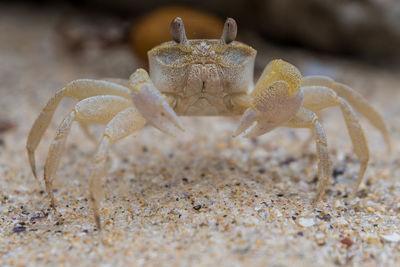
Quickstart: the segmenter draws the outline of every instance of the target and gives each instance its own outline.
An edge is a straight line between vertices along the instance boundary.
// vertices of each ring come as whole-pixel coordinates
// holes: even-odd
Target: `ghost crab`
[[[62,122],[50,147],[44,170],[44,181],[53,209],[55,206],[52,185],[69,132],[73,121],[79,121],[87,134],[87,124],[94,123],[107,125],[94,157],[89,181],[90,197],[97,227],[101,229],[99,206],[106,154],[111,144],[131,134],[142,127],[148,122],[164,133],[174,135],[178,129],[184,129],[177,115],[196,116],[222,115],[227,116],[242,115],[233,136],[237,136],[246,131],[246,137],[254,137],[262,135],[280,126],[310,129],[316,146],[317,155],[319,159],[318,170],[320,180],[316,200],[320,200],[330,179],[331,170],[326,137],[317,114],[324,108],[336,106],[340,107],[356,154],[360,162],[360,168],[355,190],[360,186],[369,160],[369,151],[367,142],[358,120],[350,104],[370,121],[382,134],[389,148],[390,142],[387,128],[381,116],[361,95],[345,85],[326,77],[318,76],[303,77],[297,68],[282,60],[274,60],[269,63],[254,86],[253,81],[253,70],[256,51],[248,45],[235,41],[237,30],[236,22],[230,18],[226,20],[221,38],[217,40],[190,40],[186,38],[183,22],[179,17],[172,21],[170,30],[173,40],[160,45],[148,51],[150,75],[143,69],[139,69],[130,76],[129,80],[119,79],[94,80],[84,79],[73,81],[54,95],[44,108],[32,127],[27,140],[27,148],[30,164],[36,178],[36,172],[34,152],[50,122],[56,108],[64,97],[74,98],[79,101]]]

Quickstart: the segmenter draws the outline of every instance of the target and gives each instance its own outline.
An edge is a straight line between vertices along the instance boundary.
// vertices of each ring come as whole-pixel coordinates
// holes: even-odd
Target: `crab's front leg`
[[[168,103],[166,97],[160,93],[151,81],[146,71],[142,69],[138,69],[135,73],[132,74],[129,80],[129,87],[132,91],[132,101],[134,106],[123,111],[118,114],[108,123],[95,155],[91,171],[89,183],[90,185],[90,198],[97,227],[101,231],[101,222],[99,210],[99,206],[102,194],[101,191],[102,179],[104,175],[104,165],[109,147],[111,144],[127,136],[135,131],[143,125],[147,121],[163,132],[174,136],[177,128],[183,130],[183,127],[175,113]]]
[[[262,74],[257,82],[253,91],[250,95],[250,100],[245,104],[249,107],[242,116],[233,136],[239,135],[251,127],[251,129],[246,133],[245,137],[254,137],[259,136],[287,122],[295,116],[302,104],[303,100],[303,93],[300,88],[302,77],[296,67],[282,60],[272,60],[265,68]]]

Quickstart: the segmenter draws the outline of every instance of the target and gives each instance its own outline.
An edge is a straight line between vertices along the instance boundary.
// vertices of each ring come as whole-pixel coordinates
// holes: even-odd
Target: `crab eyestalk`
[[[171,23],[170,28],[170,32],[173,40],[178,43],[182,44],[186,44],[187,43],[187,39],[183,22],[181,18],[180,17],[176,17]]]
[[[235,20],[231,18],[227,18],[225,23],[224,26],[223,31],[221,37],[221,41],[222,39],[223,43],[228,44],[235,40],[235,39],[237,35],[237,25]]]

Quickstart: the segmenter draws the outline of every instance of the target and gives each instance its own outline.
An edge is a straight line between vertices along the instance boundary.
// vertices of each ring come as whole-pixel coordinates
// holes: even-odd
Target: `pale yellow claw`
[[[256,123],[254,126],[246,135],[246,137],[255,137],[264,134],[285,123],[295,116],[301,106],[303,99],[303,94],[300,88],[302,78],[300,72],[292,65],[282,60],[273,60],[266,66],[255,87],[253,92],[251,93],[252,101],[249,108],[242,117],[237,128],[234,133],[234,137],[248,129],[255,121]]]
[[[289,96],[293,96],[294,93],[298,91],[301,85],[302,81],[302,76],[299,70],[294,66],[289,63],[279,59],[270,62],[265,68],[256,85],[252,95],[254,97],[274,82],[279,81],[285,81],[289,85],[288,90]]]

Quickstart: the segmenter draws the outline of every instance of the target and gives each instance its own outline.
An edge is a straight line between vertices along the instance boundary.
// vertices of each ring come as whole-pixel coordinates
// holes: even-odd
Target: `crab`
[[[330,180],[331,174],[331,167],[326,136],[318,115],[322,109],[336,106],[341,109],[360,167],[354,191],[356,192],[363,179],[369,160],[369,150],[367,141],[353,107],[380,131],[390,150],[390,141],[388,129],[381,115],[358,93],[346,85],[323,76],[313,76],[303,77],[296,67],[280,59],[271,61],[265,68],[254,86],[253,79],[253,72],[256,50],[246,44],[236,41],[237,25],[234,19],[227,18],[220,39],[187,40],[183,22],[178,16],[171,22],[170,31],[173,40],[160,44],[149,51],[149,73],[142,69],[138,69],[127,79],[107,79],[103,80],[83,79],[72,81],[54,95],[43,109],[31,128],[27,141],[27,150],[32,172],[37,177],[34,153],[60,102],[65,97],[73,98],[79,101],[61,123],[50,146],[44,169],[44,182],[52,207],[56,209],[52,186],[71,126],[74,121],[80,122],[84,131],[89,135],[88,124],[93,123],[106,125],[91,166],[89,184],[89,196],[97,228],[101,230],[101,221],[99,207],[101,199],[102,179],[105,174],[105,163],[110,145],[138,130],[148,123],[166,134],[175,135],[184,128],[178,116],[241,116],[232,136],[258,137],[278,127],[307,128],[311,130],[317,153],[319,182],[315,202],[320,201]]]

